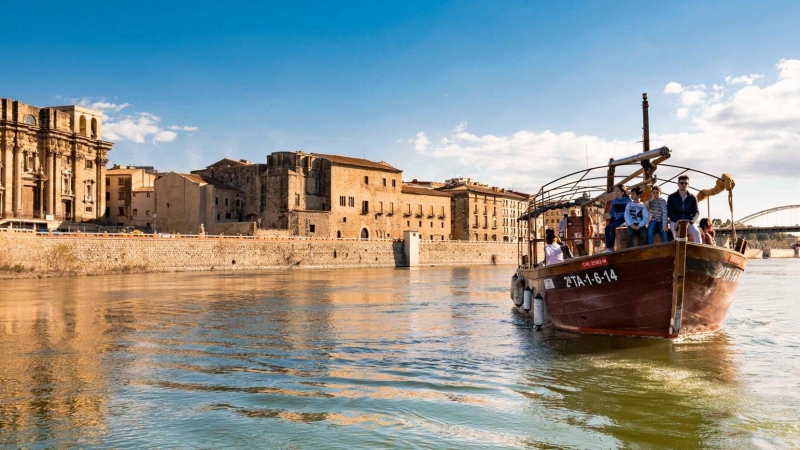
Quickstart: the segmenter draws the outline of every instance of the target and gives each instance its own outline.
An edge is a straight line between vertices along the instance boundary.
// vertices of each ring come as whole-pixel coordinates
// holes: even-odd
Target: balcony
[[[431,219],[435,217],[435,215],[433,214],[428,214],[427,217],[429,219]]]
[[[437,218],[441,220],[442,220],[446,219],[446,215],[442,214],[441,216],[440,214]]]
[[[403,217],[410,217],[411,215],[411,213],[403,213]]]

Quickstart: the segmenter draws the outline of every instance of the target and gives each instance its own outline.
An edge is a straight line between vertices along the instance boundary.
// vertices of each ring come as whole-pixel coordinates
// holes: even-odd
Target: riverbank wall
[[[178,237],[164,238],[130,235],[40,235],[17,232],[0,232],[0,278],[114,274],[119,273],[298,269],[307,268],[402,267],[408,265],[403,242],[387,240],[264,239],[240,237]],[[458,241],[421,241],[419,245],[419,266],[517,264],[517,245],[500,243],[466,243]]]

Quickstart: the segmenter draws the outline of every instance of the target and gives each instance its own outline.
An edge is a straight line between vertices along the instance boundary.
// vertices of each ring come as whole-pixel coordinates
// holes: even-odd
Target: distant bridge
[[[735,221],[737,233],[796,233],[800,232],[800,220],[797,213],[800,212],[800,205],[785,205],[764,210],[744,217]],[[758,226],[748,226],[747,224],[752,222],[757,219],[766,217],[772,214],[777,214],[784,211],[795,211],[794,220],[789,220],[795,224]],[[718,235],[727,235],[731,234],[731,228],[727,227],[721,227],[715,230]]]

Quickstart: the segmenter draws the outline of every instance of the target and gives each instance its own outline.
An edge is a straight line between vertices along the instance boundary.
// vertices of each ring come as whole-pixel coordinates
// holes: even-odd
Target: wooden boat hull
[[[746,260],[741,254],[724,248],[673,241],[669,243],[638,247],[591,256],[570,259],[563,263],[547,267],[519,269],[518,274],[533,291],[543,296],[550,321],[559,329],[583,333],[674,338],[682,334],[715,331],[721,327],[734,296],[740,275],[744,271]]]

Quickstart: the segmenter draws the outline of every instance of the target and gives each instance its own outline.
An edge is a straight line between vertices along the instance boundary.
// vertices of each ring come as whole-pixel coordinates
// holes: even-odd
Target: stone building
[[[203,169],[192,171],[191,173],[216,180],[241,190],[243,194],[242,214],[246,222],[266,223],[266,207],[267,197],[266,178],[267,164],[254,164],[250,161],[225,158]]]
[[[151,228],[152,216],[155,212],[155,204],[154,183],[157,176],[153,167],[127,166],[116,165],[107,170],[105,179],[106,197],[105,222],[110,225],[123,226],[130,226],[140,228]]]
[[[375,162],[359,158],[303,152],[276,152],[268,155],[267,170],[265,178],[267,203],[264,222],[268,228],[289,228],[293,235],[344,238],[377,239],[393,239],[402,237],[402,229],[396,214],[401,204],[402,171],[384,162]]]
[[[451,195],[446,192],[406,184],[402,185],[402,231],[418,231],[422,239],[431,240],[451,240]]]
[[[474,182],[469,179],[459,178],[445,181],[445,188],[439,188],[444,192],[448,192],[451,196],[451,225],[453,239],[475,241],[518,242],[518,237],[524,239],[527,234],[527,224],[522,221],[517,223],[520,212],[525,210],[527,203],[527,195]]]
[[[23,226],[56,226],[61,221],[85,222],[100,219],[105,211],[105,166],[113,143],[102,140],[102,112],[76,106],[36,107],[12,99],[0,98],[0,227],[14,223]]]
[[[243,191],[216,180],[198,175],[171,172],[156,179],[154,183],[156,200],[154,225],[158,232],[188,234],[198,234],[202,223],[205,232],[211,234],[251,234],[251,222],[244,221],[243,212]]]

